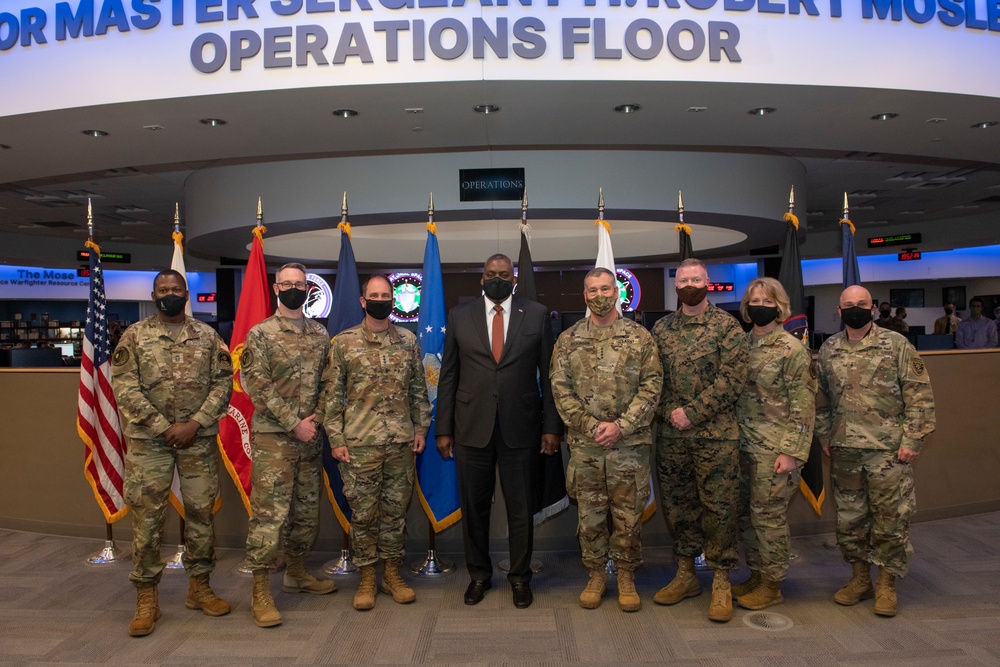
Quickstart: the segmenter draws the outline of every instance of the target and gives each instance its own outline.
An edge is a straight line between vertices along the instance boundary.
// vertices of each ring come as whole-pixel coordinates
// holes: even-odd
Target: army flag
[[[337,273],[332,295],[331,310],[327,327],[332,340],[337,333],[361,323],[364,318],[364,312],[360,304],[361,291],[351,239],[351,227],[349,222],[343,220],[337,225],[341,232],[341,243],[337,267]],[[351,510],[343,490],[343,483],[338,463],[333,457],[325,431],[323,428],[323,463],[327,494],[339,524],[346,534],[350,529]]]
[[[536,525],[567,508],[569,503],[565,482],[565,474],[561,451],[551,455],[540,454],[540,469],[537,478],[538,485],[536,491],[537,507],[533,508],[533,520]],[[520,228],[520,247],[517,268],[517,294],[532,301],[538,301],[534,277],[533,263],[530,252],[529,235],[530,228],[523,219]]]
[[[85,463],[85,476],[108,523],[113,523],[127,514],[129,508],[124,498],[124,484],[126,447],[122,433],[117,406],[112,390],[110,364],[110,348],[107,329],[105,288],[99,247],[88,239],[90,272],[89,281],[89,295],[82,351],[78,400],[77,432],[86,446]]]
[[[418,497],[435,533],[443,530],[461,519],[459,500],[456,463],[454,459],[444,460],[435,446],[436,438],[435,432],[438,386],[446,327],[446,315],[440,257],[436,224],[428,222],[424,259],[417,332],[432,411],[432,422],[426,437],[427,447],[416,457],[417,489]]]
[[[251,427],[254,408],[252,402],[240,383],[240,360],[246,336],[251,328],[271,315],[272,310],[261,238],[267,229],[259,224],[252,230],[253,238],[236,314],[230,347],[234,370],[233,393],[226,416],[221,420],[218,441],[224,462],[241,496],[248,514],[250,513],[251,472],[252,468],[251,447]],[[258,207],[258,221],[261,216]]]

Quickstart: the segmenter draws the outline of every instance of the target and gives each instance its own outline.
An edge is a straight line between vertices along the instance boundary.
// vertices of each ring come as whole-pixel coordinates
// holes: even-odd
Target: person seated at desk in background
[[[957,329],[956,338],[956,348],[961,349],[973,349],[996,348],[998,344],[998,335],[996,323],[983,315],[983,299],[974,296],[969,302],[970,318],[960,322]]]

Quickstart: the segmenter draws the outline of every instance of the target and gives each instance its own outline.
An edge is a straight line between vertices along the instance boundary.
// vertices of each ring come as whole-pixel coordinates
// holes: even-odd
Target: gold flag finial
[[[794,184],[791,187],[788,205],[789,208],[789,212],[793,212],[795,203],[794,198]]]
[[[174,232],[179,232],[179,225],[180,221],[179,214],[179,202],[175,202],[174,228]]]
[[[848,196],[846,192],[844,193],[843,214],[845,219],[847,219],[849,214]]]
[[[605,204],[603,194],[603,187],[599,187],[599,196],[598,207],[599,219],[603,220],[604,218]]]
[[[431,192],[429,196],[428,211],[428,215],[431,220],[434,214],[434,210],[433,193]]]
[[[348,215],[348,210],[347,193],[348,192],[344,191],[342,202],[342,207],[341,212],[342,216],[342,220],[346,220]]]
[[[87,220],[88,236],[92,241],[93,235],[93,218],[91,198],[88,196],[87,205]]]
[[[263,223],[262,200],[261,196],[258,196],[257,208],[256,217],[257,222],[257,226],[261,226]]]
[[[522,203],[521,201],[522,218],[525,218],[528,208],[528,201],[526,185],[523,190]]]
[[[679,221],[682,225],[684,221],[684,207],[682,195],[682,191],[678,190],[678,204]]]

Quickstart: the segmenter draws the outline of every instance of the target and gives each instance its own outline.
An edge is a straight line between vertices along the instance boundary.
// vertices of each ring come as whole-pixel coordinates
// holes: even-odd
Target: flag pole
[[[447,575],[454,571],[455,567],[453,563],[438,557],[436,550],[436,533],[434,525],[428,516],[428,549],[424,561],[415,561],[409,565],[409,569],[412,574],[423,577],[432,578]],[[428,214],[428,225],[433,226],[434,209],[433,196],[431,191],[429,198],[427,214]]]
[[[322,566],[322,571],[328,575],[346,575],[358,573],[358,567],[353,562],[349,532],[343,531],[342,543],[339,557],[330,560]]]
[[[123,554],[116,546],[114,541],[112,523],[106,520],[106,532],[105,543],[100,552],[91,556],[87,559],[88,563],[94,565],[107,565],[123,561]],[[87,214],[88,246],[91,252],[99,252],[98,248],[94,242],[93,233],[93,223],[92,202],[88,196],[87,207]]]

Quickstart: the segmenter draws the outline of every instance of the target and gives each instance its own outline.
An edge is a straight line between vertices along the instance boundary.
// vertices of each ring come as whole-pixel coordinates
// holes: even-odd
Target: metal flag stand
[[[436,534],[434,528],[429,519],[428,520],[429,535],[428,542],[428,549],[426,557],[423,561],[414,561],[409,567],[410,572],[415,575],[426,577],[437,577],[447,575],[454,571],[455,567],[453,563],[438,557],[435,546]]]
[[[124,554],[115,546],[111,523],[106,523],[106,538],[104,546],[101,551],[87,559],[88,563],[94,565],[107,565],[123,561]]]
[[[179,522],[179,544],[176,553],[165,563],[165,569],[171,570],[184,569],[183,556],[186,550],[184,537],[185,531],[185,522],[183,517],[179,517]]]
[[[344,532],[340,556],[329,561],[322,566],[323,572],[328,575],[347,575],[357,573],[359,569],[353,562],[350,546],[350,540],[348,532]]]

